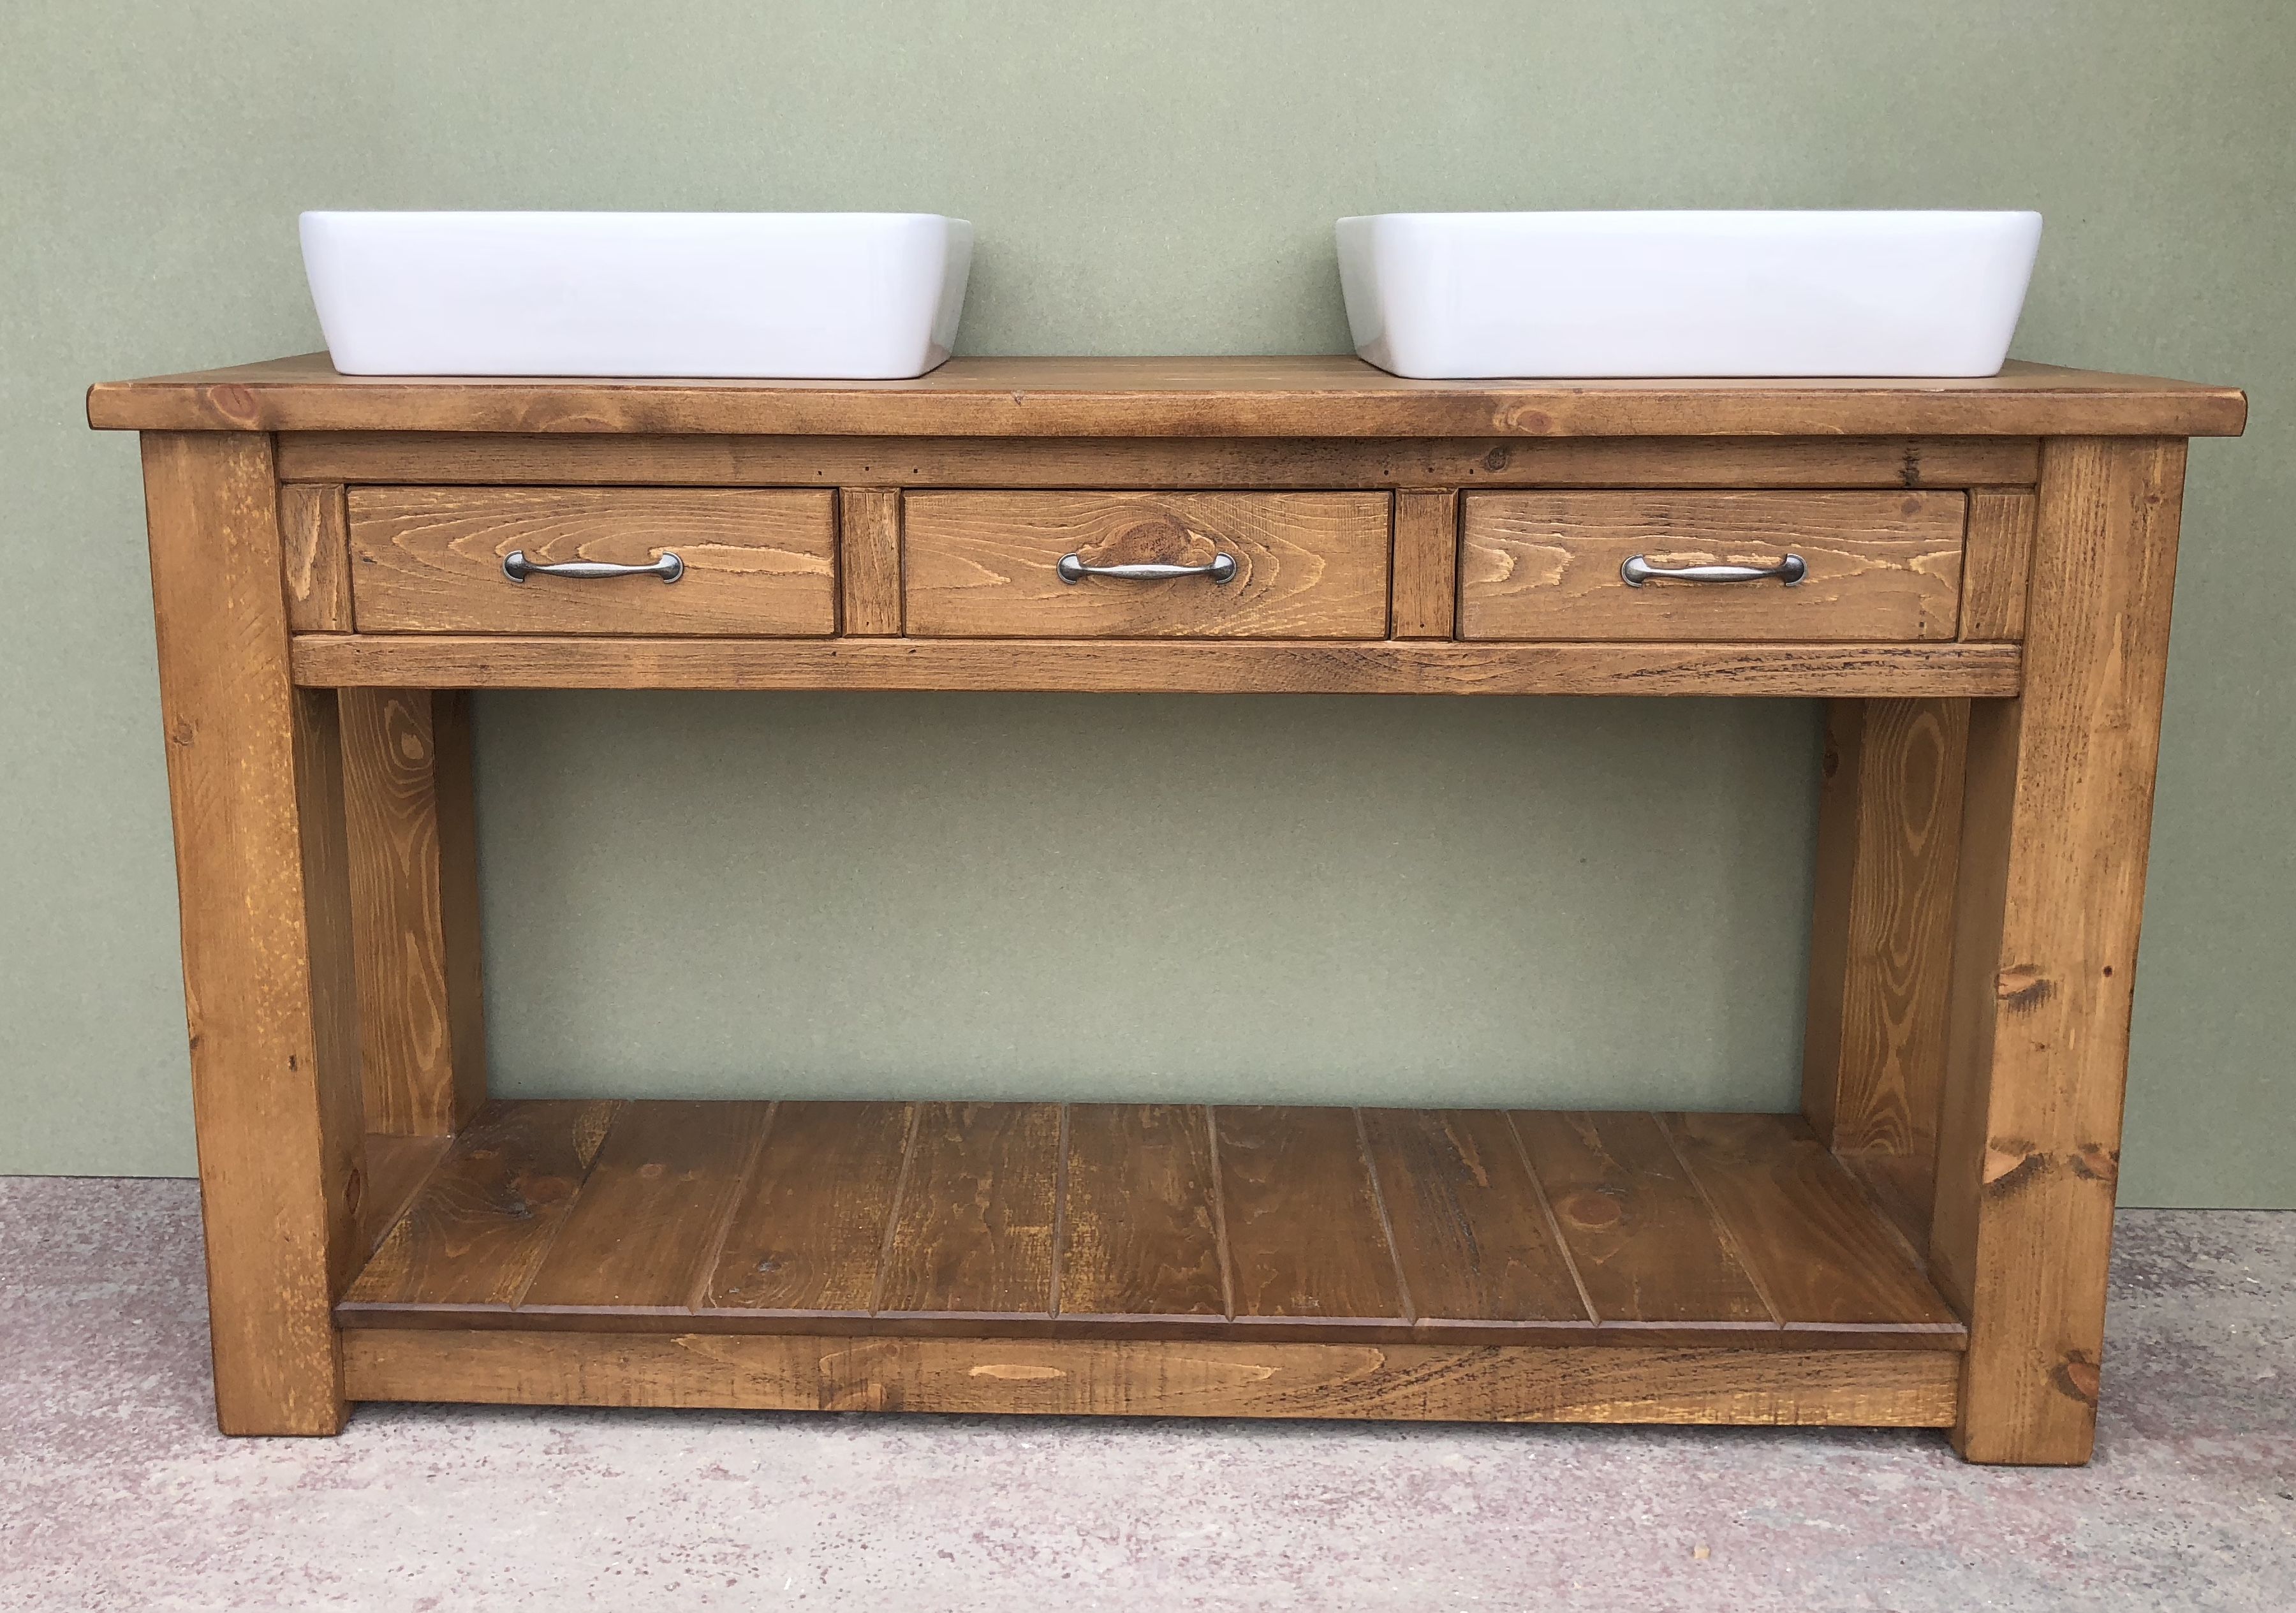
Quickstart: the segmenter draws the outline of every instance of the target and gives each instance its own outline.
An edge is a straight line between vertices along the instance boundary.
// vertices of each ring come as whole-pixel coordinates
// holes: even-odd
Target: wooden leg
[[[2092,1453],[2131,1005],[2161,715],[2185,448],[2180,441],[2062,438],[2044,446],[2030,588],[2048,608],[2030,613],[2022,697],[1972,704],[1931,1273],[1971,1322],[1956,1447],[1973,1462],[2079,1465]]]
[[[291,687],[271,438],[262,434],[148,433],[143,442],[164,726],[176,846],[218,1421],[226,1434],[333,1434],[346,1415],[331,1303],[354,1265],[362,1146],[338,721],[333,694]]]
[[[366,1126],[373,1133],[437,1136],[455,1132],[486,1100],[486,1074],[467,694],[459,691],[348,689],[341,692],[352,894]]]
[[[1818,1133],[1846,1160],[1917,1249],[1927,1245],[1944,1052],[1952,908],[1958,855],[1967,701],[1949,700],[1833,700],[1828,710],[1803,1078],[1803,1110]]]

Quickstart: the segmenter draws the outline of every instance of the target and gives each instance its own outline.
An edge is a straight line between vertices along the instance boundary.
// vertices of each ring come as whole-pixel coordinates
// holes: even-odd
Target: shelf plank
[[[458,1135],[345,1295],[340,1309],[355,1313],[365,1307],[512,1307],[523,1294],[572,1203],[621,1104],[619,1101],[545,1101],[491,1103]]]
[[[1063,1315],[1225,1317],[1227,1306],[1214,1198],[1211,1146],[1205,1110],[1198,1106],[1079,1104],[1069,1108],[1056,1309]]]
[[[880,1313],[941,1315],[1051,1315],[1059,1105],[934,1102],[921,1104],[891,1231],[887,1240],[875,1309]]]
[[[1513,1118],[1529,1159],[1553,1206],[1558,1227],[1600,1323],[1607,1328],[1690,1324],[1740,1329],[1773,1327],[1775,1320],[1718,1222],[1652,1116],[1641,1113],[1516,1113]]]
[[[1496,1347],[1450,1343],[1382,1345],[1145,1339],[874,1339],[827,1341],[815,1336],[723,1336],[378,1329],[344,1335],[344,1374],[350,1398],[516,1404],[996,1413],[1455,1420],[1483,1421],[1943,1427],[1955,1419],[1961,1355],[1947,1350]]]
[[[627,1105],[609,1130],[578,1194],[520,1303],[521,1310],[686,1311],[702,1265],[713,1257],[732,1199],[767,1128],[773,1105],[762,1102],[652,1101]]]
[[[1307,1317],[1410,1320],[1354,1112],[1334,1108],[1225,1107],[1213,1110],[1218,1189],[1229,1259],[1234,1314],[1239,1318]]]
[[[801,1314],[865,1314],[870,1308],[916,1106],[896,1102],[782,1102],[776,1105],[773,1123],[729,1220],[719,1253],[697,1301],[698,1310]]]
[[[1361,1111],[1370,1155],[1389,1217],[1404,1281],[1423,1322],[1492,1321],[1594,1323],[1505,1114],[1489,1111],[1431,1111],[1374,1109]]]
[[[1887,1325],[1903,1331],[1957,1331],[1959,1324],[1899,1237],[1880,1218],[1843,1166],[1798,1118],[1758,1115],[1675,1115],[1662,1122],[1787,1330]]]

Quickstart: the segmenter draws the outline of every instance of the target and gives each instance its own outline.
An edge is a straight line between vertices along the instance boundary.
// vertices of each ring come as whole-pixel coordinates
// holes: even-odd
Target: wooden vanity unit
[[[312,357],[93,389],[93,424],[142,431],[221,1422],[231,1433],[331,1433],[360,1399],[977,1412],[1943,1426],[1972,1461],[2078,1464],[2092,1447],[2129,1019],[2187,438],[2241,431],[2239,391],[2024,364],[1972,381],[1428,382],[1310,358],[960,361],[905,383],[352,380]],[[490,1101],[487,1093],[465,691],[508,687],[1761,696],[1829,701],[1801,1113],[1774,1116],[1050,1104]]]

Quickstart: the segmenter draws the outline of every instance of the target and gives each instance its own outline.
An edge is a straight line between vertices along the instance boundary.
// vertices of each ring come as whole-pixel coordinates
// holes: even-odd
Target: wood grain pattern
[[[290,483],[279,487],[279,519],[283,552],[283,576],[288,625],[291,632],[349,632],[354,627],[348,544],[348,522],[343,486]]]
[[[543,1101],[490,1105],[463,1129],[343,1297],[347,1314],[370,1307],[481,1306],[504,1310],[517,1304],[546,1254],[619,1108],[619,1101]]]
[[[698,1285],[715,1264],[728,1211],[766,1133],[772,1105],[762,1102],[688,1101],[628,1103],[619,1113],[519,1304],[521,1310],[688,1312]]]
[[[1909,1249],[1925,1256],[1929,1248],[1935,1197],[1935,1156],[1914,1156],[1871,1151],[1837,1151],[1837,1156],[1857,1181],[1876,1210],[1905,1240]]]
[[[857,636],[899,635],[903,626],[901,533],[902,494],[896,488],[845,487],[840,491],[839,542],[841,632]]]
[[[498,435],[394,430],[360,434],[299,433],[279,439],[281,474],[307,480],[480,486],[617,484],[703,487],[966,487],[1369,488],[1488,487],[1931,487],[2030,486],[2038,473],[2038,445],[2032,438],[1168,438]]]
[[[1454,635],[1457,613],[1458,495],[1453,491],[1405,491],[1396,494],[1394,519],[1393,634],[1400,639],[1448,639]]]
[[[181,908],[181,932],[218,1422],[226,1433],[333,1433],[344,1414],[329,1304],[359,1257],[360,1134],[346,847],[342,844],[340,737],[334,699],[298,693],[290,684],[277,500],[268,438],[152,434],[142,443],[166,752]]]
[[[449,638],[365,635],[299,635],[291,661],[297,682],[313,686],[964,690],[1124,692],[1317,692],[1410,694],[1693,694],[1821,698],[1843,695],[2005,696],[2020,688],[2022,650],[2016,644],[1891,645],[1365,643],[1354,644],[1212,641],[1030,640],[988,642]]]
[[[1488,1320],[1594,1324],[1546,1208],[1505,1114],[1490,1111],[1429,1111],[1371,1109],[1359,1111],[1403,1281],[1422,1325]]]
[[[371,1255],[409,1204],[422,1182],[451,1146],[451,1136],[369,1133],[365,1139],[365,1187],[359,1201],[360,1224],[359,1251],[362,1262]]]
[[[1647,1114],[1518,1112],[1511,1118],[1553,1208],[1558,1230],[1597,1322],[1609,1329],[1695,1323],[1707,1328],[1771,1329],[1776,1321],[1708,1203],[1674,1151],[1656,1118]]]
[[[1972,708],[1932,1268],[1947,1295],[1964,1301],[1972,1333],[1956,1447],[1975,1462],[2081,1463],[2092,1452],[2130,1012],[2150,825],[2185,451],[2183,442],[2051,441],[2045,454],[2031,581],[2038,609],[2026,626],[2030,677],[2024,698]]]
[[[1951,639],[1956,632],[1965,497],[1951,492],[1657,492],[1469,494],[1463,502],[1460,575],[1460,633],[1467,639],[1594,638],[1655,641],[1919,641]],[[1776,565],[1790,553],[1807,562],[1807,578],[1794,585],[1654,581],[1633,587],[1620,574],[1625,561],[1639,554],[1654,566]]]
[[[1960,637],[1973,641],[2014,641],[2023,638],[2028,610],[2027,594],[2037,508],[2036,495],[2027,488],[1984,488],[1972,491],[1965,554]]]
[[[874,1310],[956,1315],[1051,1313],[1060,1109],[1056,1104],[922,1103],[884,1255]]]
[[[835,519],[831,495],[823,492],[625,488],[482,488],[358,487],[348,497],[356,609],[362,631],[372,633],[714,634],[826,635],[836,631]],[[537,576],[517,583],[503,573],[504,558],[515,550],[538,565],[580,560],[644,566],[674,551],[685,564],[685,576],[668,585],[652,577],[585,580]]]
[[[773,1314],[867,1314],[877,1289],[882,1257],[915,1118],[914,1106],[903,1103],[782,1102],[729,1222],[713,1270],[697,1298],[697,1309]]]
[[[1034,490],[1017,492],[919,492],[904,498],[903,561],[906,631],[918,637],[1132,637],[1382,638],[1388,630],[1389,496],[1380,493],[1075,493]],[[1056,566],[1070,553],[1093,566],[1152,564],[1205,566],[1225,553],[1238,565],[1233,580],[1087,577],[1073,585],[1061,580]]]
[[[1308,437],[1845,436],[2238,435],[2247,400],[2234,389],[2012,362],[1996,376],[1963,379],[1788,379],[1428,381],[1393,377],[1351,356],[955,358],[920,379],[894,381],[564,380],[340,376],[316,354],[228,369],[91,387],[87,418],[96,429],[277,431],[381,430],[554,433],[942,436]]]
[[[1944,1074],[1946,1003],[1958,855],[1967,705],[1958,700],[1834,701],[1829,709],[1819,824],[1818,871],[1803,1069],[1804,1112],[1833,1148],[1933,1158]]]
[[[1955,1416],[1956,1355],[1925,1351],[1777,1351],[1646,1347],[1589,1350],[1565,1347],[1132,1340],[895,1339],[362,1330],[345,1335],[345,1376],[353,1398],[514,1404],[1006,1413],[1841,1426],[1947,1426]]]
[[[450,1134],[484,1103],[487,1085],[475,839],[466,696],[458,692],[348,689],[340,692],[365,1126],[373,1133]]]
[[[1223,1107],[1211,1111],[1218,1191],[1223,1207],[1234,1313],[1238,1317],[1313,1317],[1411,1320],[1408,1298],[1401,1291],[1376,1184],[1369,1172],[1354,1113],[1343,1109]]]
[[[1060,1211],[1063,1234],[1057,1255],[1056,1310],[1064,1315],[1225,1317],[1227,1309],[1214,1191],[1212,1153],[1206,1111],[1196,1106],[1085,1104],[1068,1108]]]
[[[1959,1333],[1960,1322],[1927,1281],[1913,1252],[1874,1214],[1849,1174],[1808,1127],[1764,1115],[1671,1115],[1663,1122],[1684,1162],[1730,1234],[1732,1244],[1784,1327],[1789,1331],[1884,1326],[1906,1333]]]

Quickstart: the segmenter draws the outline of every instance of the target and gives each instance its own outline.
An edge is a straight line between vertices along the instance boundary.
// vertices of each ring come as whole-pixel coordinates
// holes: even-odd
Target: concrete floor
[[[853,1609],[2285,1609],[2296,1605],[2296,1215],[2126,1211],[2120,1220],[2098,1459],[2086,1470],[1986,1470],[1960,1464],[1938,1434],[1092,1421],[417,1407],[364,1408],[340,1440],[226,1441],[211,1428],[194,1188],[188,1183],[0,1178],[0,1607],[32,1609],[658,1609],[805,1606]]]

